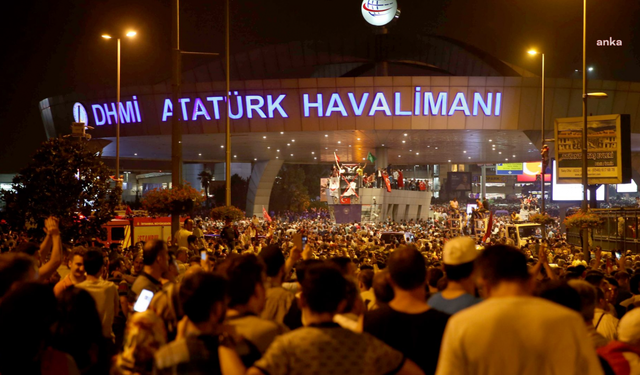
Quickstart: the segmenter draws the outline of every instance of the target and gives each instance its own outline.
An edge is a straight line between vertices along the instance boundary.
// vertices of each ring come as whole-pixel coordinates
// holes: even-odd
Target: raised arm
[[[46,259],[48,255],[52,248],[52,238],[51,233],[48,232],[48,228],[46,226],[46,220],[45,222],[45,226],[44,231],[46,232],[46,236],[42,243],[41,243],[39,251],[40,257],[40,259]]]
[[[548,277],[552,280],[557,280],[558,278],[556,274],[553,270],[549,265],[548,260],[548,255],[546,249],[546,245],[545,244],[541,244],[540,252],[539,257],[543,258],[542,264],[546,272]]]
[[[302,255],[302,254],[301,250],[296,247],[298,246],[294,246],[290,251],[290,255],[288,259],[286,260],[285,265],[284,273],[285,277],[285,282],[288,278],[290,274],[290,273],[297,261],[301,259]]]
[[[52,244],[52,251],[51,256],[48,262],[39,268],[39,279],[44,280],[50,278],[60,265],[62,262],[62,244],[58,224],[58,218],[50,217],[45,220],[45,226],[47,230],[47,236],[50,240]]]
[[[595,253],[595,260],[594,269],[597,270],[601,267],[600,266],[602,255],[602,251],[600,248],[596,248]]]

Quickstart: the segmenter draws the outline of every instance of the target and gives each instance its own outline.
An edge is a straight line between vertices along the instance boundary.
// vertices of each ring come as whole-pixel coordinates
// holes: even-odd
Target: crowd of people
[[[388,180],[390,189],[404,190],[425,191],[431,190],[429,179],[407,178],[403,175],[403,170],[399,168],[394,168],[390,165],[386,168],[379,168],[375,169],[370,173],[365,172],[366,168],[366,163],[362,165],[343,165],[340,169],[336,166],[333,166],[329,177],[334,178],[339,182],[339,177],[349,169],[349,174],[354,173],[358,177],[354,182],[358,188],[386,188]],[[328,189],[330,186],[326,186]]]
[[[455,235],[440,221],[424,221],[336,224],[317,211],[315,215],[266,221],[254,216],[237,222],[187,219],[169,243],[156,239],[124,249],[117,243],[106,246],[86,243],[62,244],[57,218],[46,219],[44,240],[36,244],[19,231],[3,226],[0,241],[0,353],[0,374],[390,374],[631,374],[640,371],[640,309],[633,308],[640,303],[640,256],[628,252],[617,257],[597,248],[589,258],[566,242],[565,237],[550,225],[547,238],[531,238],[524,247],[513,243],[500,228],[512,217],[496,220],[486,243],[475,237]],[[386,232],[414,234],[410,243],[405,236],[385,236]]]

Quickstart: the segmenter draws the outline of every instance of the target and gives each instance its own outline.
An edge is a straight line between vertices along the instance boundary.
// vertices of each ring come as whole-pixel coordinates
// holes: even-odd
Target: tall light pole
[[[586,213],[589,208],[588,175],[588,136],[587,132],[588,128],[587,123],[587,100],[589,97],[598,98],[606,98],[607,94],[603,92],[587,93],[587,72],[593,70],[592,66],[587,69],[586,62],[586,10],[587,0],[583,0],[583,62],[582,66],[583,82],[583,93],[582,95],[583,107],[582,162],[582,175],[583,199],[581,207],[582,211]],[[590,259],[590,254],[588,240],[588,230],[583,229],[582,232],[583,253],[586,259]]]
[[[545,57],[544,53],[537,52],[536,50],[532,49],[527,52],[531,55],[541,55],[541,63],[542,67],[541,76],[541,139],[541,152],[545,147],[545,81]],[[542,160],[541,173],[541,214],[544,215],[545,213],[545,164]],[[543,225],[543,235],[545,231],[545,229]]]
[[[120,94],[121,82],[120,75],[121,69],[121,40],[119,36],[117,39],[117,87],[116,110],[116,182],[117,186],[122,187],[122,181],[120,178],[120,105],[121,107],[120,98]],[[124,35],[129,38],[134,37],[137,33],[134,31],[129,31]],[[103,34],[101,37],[108,40],[113,38],[108,34]]]
[[[171,99],[173,107],[173,114],[171,118],[171,163],[172,187],[178,187],[182,185],[183,179],[182,123],[180,121],[178,111],[179,100],[181,95],[182,67],[182,55],[195,55],[216,56],[219,54],[206,52],[186,51],[180,49],[180,7],[179,0],[171,0],[171,50],[172,54],[171,79]],[[180,228],[179,215],[171,215],[171,235],[175,234]],[[174,241],[172,236],[172,242]]]
[[[181,87],[181,63],[180,36],[179,32],[180,26],[179,0],[171,0],[171,24],[172,28],[171,41],[171,55],[172,59],[171,72],[171,94],[173,109],[173,114],[171,120],[171,160],[172,188],[177,188],[182,185],[182,146],[181,142],[182,138],[182,125],[179,121],[178,109]],[[180,228],[179,215],[171,214],[171,241],[175,242],[174,235]]]
[[[587,121],[587,101],[588,97],[587,92],[587,79],[586,56],[586,10],[587,0],[583,0],[583,59],[582,63],[583,83],[583,91],[582,96],[583,106],[583,131],[582,154],[582,178],[583,192],[582,211],[586,213],[588,209],[588,168],[587,164],[588,160],[587,156],[588,150]],[[588,242],[586,238],[583,239],[585,249],[583,253],[588,254]]]
[[[226,68],[226,99],[227,104],[226,115],[225,146],[225,170],[225,206],[231,206],[231,179],[230,181],[231,173],[231,150],[230,127],[230,80],[230,0],[226,0],[226,23],[225,46]]]

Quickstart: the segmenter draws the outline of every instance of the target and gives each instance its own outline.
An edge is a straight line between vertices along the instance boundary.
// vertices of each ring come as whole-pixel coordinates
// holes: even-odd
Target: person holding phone
[[[168,270],[169,266],[169,257],[167,245],[163,240],[156,239],[146,243],[143,252],[143,262],[144,266],[143,270],[136,279],[131,288],[132,297],[129,303],[134,303],[144,288],[155,293],[163,289],[161,279],[164,272]]]

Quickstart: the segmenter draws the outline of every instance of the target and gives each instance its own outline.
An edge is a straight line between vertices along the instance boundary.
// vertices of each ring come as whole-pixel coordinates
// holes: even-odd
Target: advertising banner
[[[471,191],[471,172],[450,172],[446,175],[448,176],[449,188],[452,191]]]
[[[613,114],[615,115],[591,116],[587,118],[587,152],[588,184],[611,184],[628,183],[631,177],[630,120],[630,115]],[[558,183],[582,183],[582,155],[583,133],[583,117],[555,119],[555,150],[557,165],[556,175]]]

